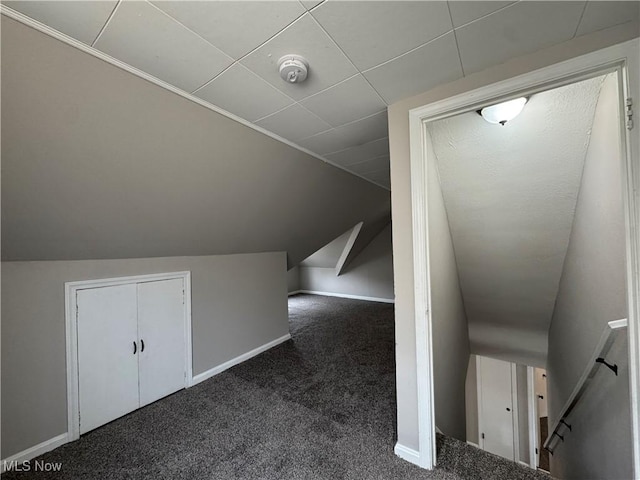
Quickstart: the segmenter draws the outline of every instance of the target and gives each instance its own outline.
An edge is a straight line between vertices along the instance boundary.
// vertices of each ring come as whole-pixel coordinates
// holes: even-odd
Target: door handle
[[[133,341],[133,354],[135,355],[137,351],[137,345],[135,341]]]
[[[144,346],[144,342],[141,338],[140,343],[141,341],[141,350],[139,351],[143,352],[145,347]]]

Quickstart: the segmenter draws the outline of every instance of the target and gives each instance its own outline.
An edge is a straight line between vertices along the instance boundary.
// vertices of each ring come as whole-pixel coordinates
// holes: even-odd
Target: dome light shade
[[[488,122],[494,124],[499,124],[503,125],[514,118],[521,113],[527,101],[526,97],[521,97],[511,100],[482,108],[479,113]]]

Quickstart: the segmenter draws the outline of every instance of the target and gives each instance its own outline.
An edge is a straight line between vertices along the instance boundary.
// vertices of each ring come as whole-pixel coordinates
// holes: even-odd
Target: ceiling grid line
[[[441,34],[436,37],[407,51],[381,63],[372,67],[366,69],[361,72],[363,75],[372,71],[380,67],[388,64],[406,56],[413,53],[418,50],[443,38],[452,33],[454,29],[451,29],[446,32]]]
[[[118,8],[123,0],[118,0],[118,1],[107,19],[102,27],[93,41],[92,40],[91,47],[95,47],[95,45],[100,38],[103,32],[104,32],[112,18],[113,18]]]
[[[577,24],[573,35],[572,38],[575,38],[579,30],[583,18],[586,11],[588,2],[585,0],[584,3],[583,7],[582,12],[579,19]]]
[[[194,94],[198,91],[207,86],[227,70],[236,64],[241,64],[250,71],[255,74],[252,70],[241,63],[241,61],[282,33],[287,29],[300,20],[310,12],[306,11],[299,16],[266,40],[237,59],[234,59],[234,63],[228,67],[223,71],[192,92],[190,93]],[[154,5],[158,9],[175,21],[181,23],[165,11]],[[295,103],[295,99],[290,97]],[[286,94],[284,92],[280,92]]]
[[[454,29],[461,29],[475,23],[483,20],[498,13],[502,12],[505,10],[513,7],[519,3],[520,3],[524,0],[517,0],[486,14],[462,24],[454,27]],[[451,0],[447,2],[450,9]]]
[[[338,130],[339,128],[346,127],[371,118],[382,113],[386,112],[386,108],[365,117],[360,118],[356,120],[345,123],[324,131],[299,139],[304,140],[318,136],[333,130]],[[340,150],[336,150],[336,152],[338,151]]]
[[[449,14],[449,15],[453,29],[452,31],[454,36],[454,39],[459,62],[463,77],[466,76],[464,66],[462,62],[459,45],[457,37],[456,30],[453,20],[453,17],[451,13],[450,2],[451,1],[447,1],[447,7]]]
[[[311,17],[316,24],[328,37],[333,43],[342,53],[356,70],[369,85],[378,96],[382,102],[388,105],[388,103],[366,77],[362,73],[362,72],[355,64],[349,56],[344,50],[336,41],[333,37],[322,25],[315,17],[314,15],[310,13]]]
[[[146,4],[150,5],[152,7],[156,10],[194,35],[211,46],[220,53],[231,60],[233,64],[236,60],[211,42],[203,37],[192,29],[166,12],[148,0],[144,0]]]

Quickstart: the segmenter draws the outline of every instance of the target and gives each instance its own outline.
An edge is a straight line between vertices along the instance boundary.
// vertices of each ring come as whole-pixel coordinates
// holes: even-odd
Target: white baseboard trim
[[[532,468],[530,464],[523,461],[519,460],[517,463],[529,469],[533,469]]]
[[[302,293],[304,292],[301,290],[297,290],[295,291],[290,292],[289,291],[288,296],[290,296]]]
[[[193,386],[206,380],[220,373],[257,355],[286,341],[292,338],[290,334],[287,334],[263,345],[241,355],[211,369],[197,375],[193,376],[190,386]]]
[[[0,473],[3,473],[14,468],[19,465],[69,442],[69,436],[67,432],[59,435],[34,446],[13,455],[1,461],[0,468]]]
[[[355,295],[346,294],[330,292],[326,292],[309,290],[300,290],[294,293],[301,293],[317,295],[335,297],[353,299],[369,301],[385,303],[395,303],[395,300],[386,298],[374,297]]]
[[[468,440],[466,442],[467,444],[479,449],[480,449],[480,446],[476,443],[472,442]]]
[[[394,453],[399,457],[407,461],[416,465],[420,465],[420,456],[419,452],[415,450],[400,444],[397,442],[394,448]]]

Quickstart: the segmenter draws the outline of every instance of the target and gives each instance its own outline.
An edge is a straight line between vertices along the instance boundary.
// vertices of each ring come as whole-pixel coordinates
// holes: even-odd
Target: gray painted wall
[[[465,382],[470,350],[468,326],[458,276],[457,265],[436,163],[436,156],[429,141],[430,151],[427,152],[427,172],[428,178],[427,195],[429,226],[429,255],[433,346],[434,398],[436,424],[444,434],[466,441],[465,398]]]
[[[300,278],[299,267],[297,266],[292,268],[287,271],[287,284],[289,293],[294,292],[300,289]]]
[[[393,273],[391,231],[391,226],[389,223],[354,260],[353,259],[342,275],[336,276],[335,266],[330,268],[307,267],[303,263],[300,267],[300,289],[305,290],[362,296],[393,300]]]
[[[502,64],[437,87],[418,95],[400,101],[388,107],[389,122],[391,169],[395,298],[397,403],[398,443],[413,449],[418,449],[417,381],[415,341],[413,247],[409,134],[409,110],[500,81],[507,79],[593,51],[638,37],[638,22],[630,22],[623,25],[576,38],[558,45],[510,60]]]
[[[573,228],[550,330],[547,375],[550,426],[558,418],[559,412],[574,388],[608,321],[627,317],[624,224],[618,124],[618,95],[616,78],[612,73],[604,82],[597,106],[577,204]],[[565,442],[560,444],[551,458],[551,473],[560,478],[632,478],[628,364],[626,337],[618,340],[613,353],[608,356],[608,361],[618,363],[621,370],[617,378],[606,371],[599,372],[594,383],[570,418],[573,430],[565,435]]]
[[[2,319],[1,360],[2,366],[1,459],[5,458],[65,432],[67,428],[65,340],[64,283],[68,281],[191,270],[192,292],[193,371],[197,375],[288,333],[286,256],[283,252],[241,255],[107,260],[25,262],[2,262]]]
[[[291,267],[360,221],[374,222],[390,212],[389,192],[232,120],[3,16],[2,21],[2,260],[48,260],[120,258],[286,251]]]

